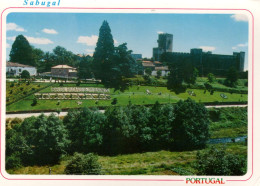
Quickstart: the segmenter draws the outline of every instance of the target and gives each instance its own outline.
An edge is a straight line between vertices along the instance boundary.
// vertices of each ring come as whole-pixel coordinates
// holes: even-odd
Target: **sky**
[[[21,34],[25,36],[31,45],[41,49],[45,52],[51,52],[57,46],[61,46],[76,54],[93,54],[99,34],[99,29],[103,21],[107,20],[111,29],[115,45],[116,46],[123,43],[127,43],[128,49],[133,51],[133,53],[142,54],[143,57],[152,57],[152,49],[158,45],[157,41],[159,33],[168,33],[173,34],[173,52],[190,52],[190,48],[201,48],[205,51],[212,51],[213,54],[223,54],[232,55],[232,53],[242,51],[246,52],[245,69],[247,69],[248,37],[248,20],[245,15],[237,14],[150,14],[146,13],[142,14],[116,13],[11,13],[7,15],[6,25],[6,41],[7,45],[6,52],[8,61],[11,48],[16,36]]]

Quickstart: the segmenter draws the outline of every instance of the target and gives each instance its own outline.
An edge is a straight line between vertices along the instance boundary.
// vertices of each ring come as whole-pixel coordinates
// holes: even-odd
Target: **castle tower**
[[[162,33],[158,35],[158,41],[157,39],[158,46],[157,48],[153,48],[153,57],[155,61],[159,61],[160,59],[160,55],[165,52],[172,52],[173,42],[173,35],[171,34],[166,33]]]

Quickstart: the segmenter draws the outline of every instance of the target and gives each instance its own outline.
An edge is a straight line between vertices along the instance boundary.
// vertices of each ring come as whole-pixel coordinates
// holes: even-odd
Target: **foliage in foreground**
[[[208,112],[204,105],[196,103],[190,99],[189,99],[185,101],[179,101],[176,105],[174,111],[176,115],[173,126],[173,131],[174,147],[179,150],[188,149],[193,149],[204,148],[208,139],[209,139],[209,117]]]
[[[61,155],[64,154],[67,149],[69,143],[67,135],[67,131],[64,126],[62,121],[57,117],[52,114],[48,117],[42,114],[38,117],[33,117],[27,118],[23,121],[21,125],[16,125],[13,129],[7,130],[6,135],[6,157],[7,155],[6,164],[6,168],[18,167],[22,165],[32,165],[36,164],[41,165],[50,164],[54,164],[58,162]]]
[[[72,158],[67,165],[64,172],[66,173],[64,174],[77,175],[97,175],[101,174],[101,166],[99,162],[98,161],[98,156],[95,155],[91,153],[84,155],[79,153],[75,153]]]
[[[198,171],[198,175],[218,175],[235,176],[233,175],[239,176],[244,175],[246,172],[246,161],[244,157],[237,155],[231,154],[226,152],[225,148],[218,149],[213,147],[203,153],[198,152],[197,155],[196,168]]]

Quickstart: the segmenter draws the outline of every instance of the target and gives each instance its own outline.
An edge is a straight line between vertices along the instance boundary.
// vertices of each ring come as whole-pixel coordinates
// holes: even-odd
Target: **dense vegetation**
[[[162,105],[156,104],[150,108],[131,105],[127,107],[114,107],[108,110],[105,114],[87,109],[82,109],[78,111],[72,110],[63,120],[66,131],[63,131],[69,141],[65,154],[72,154],[75,152],[80,152],[86,154],[90,152],[95,152],[99,154],[106,154],[131,153],[132,155],[119,155],[111,157],[104,156],[100,156],[98,161],[102,166],[101,174],[179,174],[183,175],[198,174],[208,174],[199,172],[198,166],[211,167],[210,163],[203,165],[202,160],[198,157],[202,157],[210,150],[200,150],[201,156],[196,156],[197,150],[176,151],[173,143],[175,139],[172,135],[173,130],[171,129],[178,113],[174,113],[175,106],[171,105]],[[34,148],[29,149],[26,140],[31,136],[30,123],[35,123],[36,118],[32,117],[27,119],[23,122],[18,118],[7,121],[7,152],[7,170],[14,173],[39,174],[47,174],[48,166],[52,166],[52,170],[54,174],[64,174],[65,166],[70,165],[73,170],[77,168],[78,162],[89,162],[82,160],[83,155],[62,159],[61,164],[53,166],[48,163],[47,166],[35,167],[35,162],[26,162],[26,160],[32,160]],[[247,108],[220,108],[218,109],[209,109],[209,132],[213,138],[220,137],[235,137],[243,135],[247,135]],[[241,172],[233,174],[238,175],[243,174],[246,170],[244,165],[246,161],[247,148],[245,144],[235,144],[228,144],[224,153],[229,157],[222,162],[233,161],[232,158],[241,165],[241,169],[236,168],[232,169]],[[20,166],[28,166],[34,164],[34,168],[27,169],[23,168],[19,169]],[[108,116],[115,124],[107,125]],[[221,151],[221,144],[213,146]],[[192,126],[188,126],[186,131],[195,132],[191,130]],[[170,150],[176,152],[159,151],[160,149]],[[112,139],[122,139],[121,143]],[[179,103],[179,107],[183,106],[185,102]],[[96,167],[96,158],[94,157],[93,162]],[[158,151],[155,152],[143,153],[147,151]],[[29,135],[23,132],[29,130]],[[17,146],[22,150],[17,151]],[[223,167],[223,163],[217,162]],[[95,121],[100,124],[94,125]],[[133,155],[134,151],[139,153]],[[126,115],[125,110],[130,114]],[[106,141],[110,136],[111,140]],[[186,140],[180,143],[185,144]],[[104,145],[109,145],[106,149]],[[43,171],[38,173],[33,171]],[[188,116],[186,122],[190,119]],[[50,153],[45,156],[49,157]],[[127,145],[128,149],[123,145]],[[80,171],[76,174],[81,174]],[[100,170],[99,168],[93,170]],[[18,124],[22,122],[22,125]],[[32,153],[26,154],[28,152]]]
[[[187,100],[178,102],[176,106],[170,105],[161,105],[157,103],[151,108],[141,106],[139,107],[130,104],[126,107],[111,107],[103,114],[95,110],[92,111],[86,108],[70,111],[63,121],[52,115],[48,117],[42,115],[38,117],[31,117],[24,120],[21,125],[17,125],[12,129],[7,131],[7,167],[18,166],[19,162],[24,165],[37,164],[48,164],[57,163],[60,157],[65,151],[71,154],[75,152],[87,153],[94,152],[101,154],[114,155],[124,153],[129,153],[167,149],[172,150],[177,149],[181,146],[185,149],[197,149],[205,146],[208,137],[208,114],[204,106],[189,99]],[[185,118],[179,119],[183,113],[182,110],[192,111]],[[174,132],[177,131],[188,138],[182,138]],[[17,155],[16,147],[18,143],[21,149]],[[195,117],[198,113],[201,117]],[[17,160],[15,165],[13,159]],[[191,145],[184,145],[189,143]]]
[[[213,147],[202,153],[198,152],[197,155],[196,168],[198,171],[197,175],[228,175],[226,176],[235,175],[243,175],[247,172],[246,160],[244,156],[231,154],[226,152],[226,149],[222,147],[223,148],[217,149]]]

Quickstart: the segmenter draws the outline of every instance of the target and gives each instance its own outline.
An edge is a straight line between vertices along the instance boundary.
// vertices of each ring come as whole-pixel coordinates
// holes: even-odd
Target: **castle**
[[[153,57],[155,61],[161,61],[161,55],[165,53],[169,53],[172,54],[173,58],[181,60],[185,59],[186,60],[187,60],[194,65],[193,66],[199,70],[200,75],[204,76],[208,74],[208,73],[212,73],[218,76],[224,76],[231,67],[233,67],[239,72],[243,72],[244,70],[245,52],[233,52],[233,55],[213,54],[211,53],[213,52],[204,52],[199,48],[195,48],[190,50],[190,53],[172,52],[173,38],[172,34],[164,33],[160,34],[159,34],[157,42],[158,42],[158,46],[157,48],[153,48]]]

